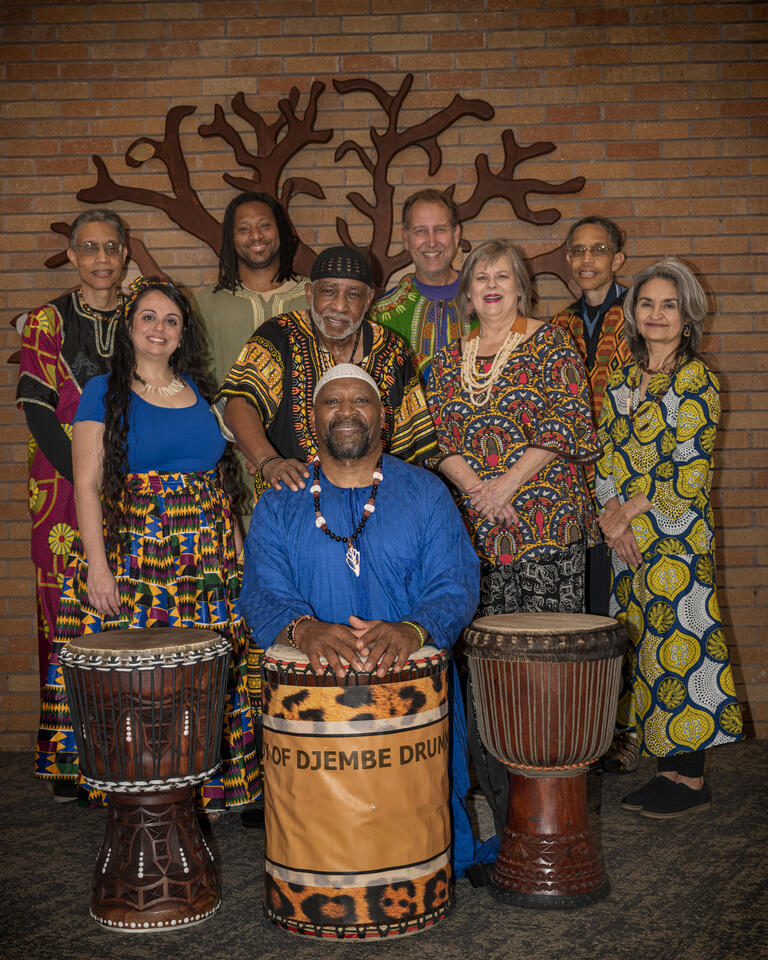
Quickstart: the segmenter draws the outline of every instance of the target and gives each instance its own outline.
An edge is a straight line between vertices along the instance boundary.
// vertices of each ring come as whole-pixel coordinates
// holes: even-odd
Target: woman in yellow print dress
[[[650,818],[669,819],[710,806],[710,790],[703,777],[706,748],[742,739],[743,729],[715,591],[714,535],[711,503],[712,455],[720,412],[718,379],[698,354],[706,310],[705,294],[689,267],[671,257],[643,270],[625,299],[625,333],[634,361],[611,377],[603,404],[599,433],[604,452],[596,468],[596,494],[603,511],[599,522],[612,553],[611,613],[626,625],[630,641],[623,691],[619,706],[619,725],[635,732],[642,755],[657,757],[658,776],[622,800],[622,806]]]

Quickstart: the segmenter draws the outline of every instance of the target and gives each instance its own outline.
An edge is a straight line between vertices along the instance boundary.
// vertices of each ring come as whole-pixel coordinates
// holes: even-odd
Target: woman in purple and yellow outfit
[[[590,410],[589,387],[584,367],[566,331],[526,316],[530,308],[530,282],[520,255],[511,242],[498,240],[481,244],[469,255],[463,269],[459,295],[462,312],[478,317],[478,329],[440,351],[431,367],[427,395],[443,458],[438,468],[458,490],[459,504],[481,562],[480,604],[477,616],[517,612],[583,612],[586,547],[597,541],[597,524],[582,465],[598,458],[599,448]],[[473,731],[473,711],[468,710],[474,759],[479,778],[494,811],[499,837],[506,817],[506,774],[499,763],[475,752],[482,748]],[[500,767],[496,786],[483,783],[485,765]]]
[[[74,540],[71,563],[64,577],[56,633],[42,705],[36,776],[77,781],[79,766],[59,660],[61,648],[79,635],[134,628],[197,627],[213,630],[232,641],[233,654],[224,712],[221,771],[201,786],[201,803],[207,813],[250,802],[259,795],[260,780],[252,717],[246,686],[246,634],[235,607],[240,588],[233,506],[245,499],[236,465],[209,407],[214,388],[204,361],[202,333],[185,297],[171,283],[139,279],[133,284],[124,322],[118,325],[111,375],[93,378],[84,390],[74,424],[73,459],[79,533]],[[89,791],[90,805],[103,803],[102,793]]]

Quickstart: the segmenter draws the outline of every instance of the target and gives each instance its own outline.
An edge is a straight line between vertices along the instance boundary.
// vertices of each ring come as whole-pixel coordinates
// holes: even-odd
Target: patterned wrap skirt
[[[202,628],[212,630],[232,641],[233,653],[225,704],[222,740],[222,765],[218,773],[199,788],[199,804],[208,812],[251,802],[261,794],[261,776],[247,686],[247,631],[236,609],[240,585],[231,511],[215,470],[199,473],[172,474],[164,473],[129,474],[126,480],[126,537],[118,560],[110,562],[120,591],[120,615],[106,618],[88,604],[87,585],[88,566],[79,536],[75,537],[70,563],[64,577],[55,637],[42,696],[41,719],[34,774],[43,779],[77,781],[79,764],[59,659],[60,650],[75,637],[104,631],[159,627]],[[81,786],[91,807],[105,804],[104,793]]]
[[[635,730],[642,755],[660,757],[703,750],[713,746],[738,741],[745,736],[715,589],[714,554],[662,555],[649,558],[636,568],[631,568],[613,551],[610,614],[626,626],[630,642],[624,665],[624,680],[618,708],[618,727]]]

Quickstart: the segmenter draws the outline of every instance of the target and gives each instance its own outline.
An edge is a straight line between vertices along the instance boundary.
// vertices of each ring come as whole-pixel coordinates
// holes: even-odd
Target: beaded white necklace
[[[489,401],[491,393],[509,358],[516,349],[525,336],[525,330],[515,330],[517,324],[516,320],[493,360],[490,371],[486,374],[479,373],[477,366],[477,355],[480,336],[471,339],[467,344],[463,353],[461,367],[461,384],[463,389],[468,395],[471,403],[476,407],[485,406]]]

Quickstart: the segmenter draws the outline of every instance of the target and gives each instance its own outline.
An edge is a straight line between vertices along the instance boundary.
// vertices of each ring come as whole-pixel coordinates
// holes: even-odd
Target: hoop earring
[[[691,334],[691,329],[690,324],[686,324],[684,327],[683,331],[683,335],[685,338],[689,338]]]

